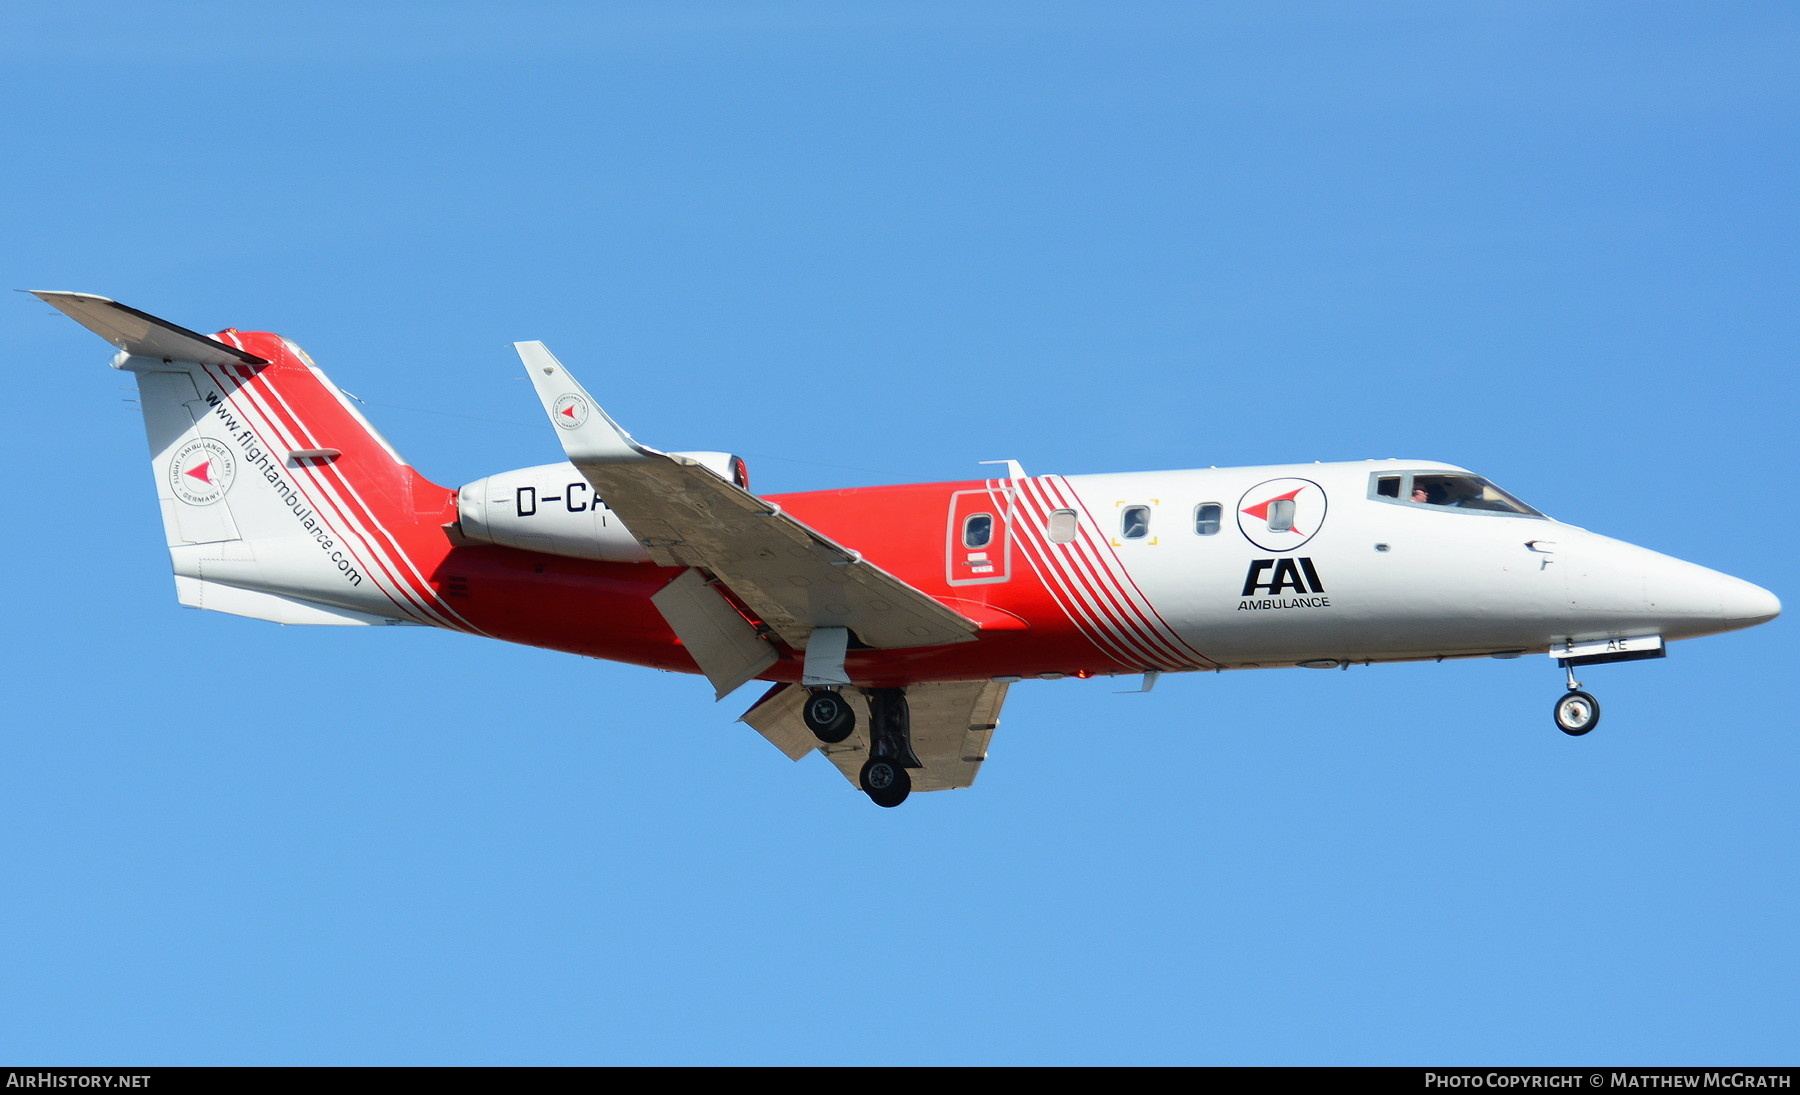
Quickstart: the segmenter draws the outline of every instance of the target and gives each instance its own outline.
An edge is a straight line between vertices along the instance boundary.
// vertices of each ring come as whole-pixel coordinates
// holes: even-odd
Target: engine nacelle
[[[548,554],[612,562],[649,562],[648,553],[572,464],[565,462],[500,473],[461,487],[457,494],[459,529],[468,540]],[[732,454],[716,452],[692,452],[671,454],[690,458],[730,481],[747,488],[747,470],[742,460]]]
[[[674,452],[669,455],[691,459],[747,491],[750,487],[747,466],[743,459],[730,453],[711,451],[692,451],[690,452]]]

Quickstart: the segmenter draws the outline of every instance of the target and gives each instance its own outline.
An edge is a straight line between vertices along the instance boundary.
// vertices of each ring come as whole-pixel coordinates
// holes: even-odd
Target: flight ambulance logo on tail
[[[171,463],[169,473],[172,490],[176,497],[189,505],[204,506],[220,501],[231,486],[235,472],[235,463],[231,452],[222,442],[209,438],[197,438],[182,446]]]
[[[564,429],[575,429],[585,423],[589,412],[587,401],[580,396],[572,393],[560,396],[553,403],[551,417],[557,426]]]
[[[1327,506],[1324,490],[1312,481],[1296,478],[1282,478],[1261,483],[1247,491],[1239,502],[1237,518],[1240,529],[1253,544],[1270,551],[1285,551],[1300,548],[1322,528]]]

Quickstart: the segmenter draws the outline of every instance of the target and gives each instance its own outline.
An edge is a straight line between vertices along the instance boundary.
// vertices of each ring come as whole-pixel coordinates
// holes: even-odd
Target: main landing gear
[[[907,769],[923,767],[911,746],[909,709],[904,688],[874,688],[863,691],[870,708],[870,756],[859,774],[859,785],[876,805],[886,808],[898,807],[911,792],[911,780]]]
[[[818,740],[826,744],[837,744],[849,737],[855,726],[855,712],[848,702],[839,692],[828,689],[814,689],[806,701],[802,710],[803,721]]]
[[[888,809],[899,805],[909,796],[912,784],[908,769],[922,767],[911,745],[909,708],[904,688],[873,688],[863,690],[870,708],[870,755],[859,773],[859,787],[878,805]],[[855,711],[840,692],[825,688],[812,689],[802,708],[802,720],[817,739],[826,745],[846,741],[856,726]]]
[[[1600,716],[1600,706],[1593,696],[1581,690],[1581,684],[1575,679],[1573,663],[1563,662],[1567,677],[1567,693],[1558,699],[1554,707],[1554,718],[1559,729],[1570,736],[1581,736],[1592,730],[1598,723]]]

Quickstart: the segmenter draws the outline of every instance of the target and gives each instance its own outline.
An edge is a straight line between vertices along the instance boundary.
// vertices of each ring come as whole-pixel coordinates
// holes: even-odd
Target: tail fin
[[[98,296],[37,291],[38,296],[119,348],[113,367],[136,373],[168,547],[182,604],[286,623],[331,624],[413,623],[470,629],[440,598],[428,576],[451,546],[441,527],[455,518],[454,494],[416,474],[297,346],[275,334],[229,330],[207,337]]]

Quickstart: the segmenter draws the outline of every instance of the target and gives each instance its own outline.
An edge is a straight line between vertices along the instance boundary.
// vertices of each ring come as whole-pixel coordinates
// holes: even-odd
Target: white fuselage
[[[1370,461],[1068,477],[1064,481],[1108,540],[1121,565],[1170,627],[1211,660],[1234,667],[1545,652],[1568,640],[1693,637],[1753,625],[1779,612],[1777,599],[1753,584],[1530,512],[1474,509],[1378,494],[1378,481],[1416,473],[1420,480],[1469,474],[1451,465],[1420,461]],[[1297,491],[1290,509],[1270,512],[1260,507]],[[1202,508],[1216,505],[1216,527]]]

